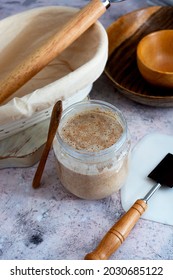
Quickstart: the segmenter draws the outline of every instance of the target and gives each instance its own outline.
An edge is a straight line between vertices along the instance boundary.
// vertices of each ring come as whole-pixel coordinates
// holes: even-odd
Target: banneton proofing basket
[[[46,119],[50,116],[54,103],[60,99],[63,101],[63,109],[75,102],[85,99],[91,90],[93,82],[100,76],[104,69],[107,60],[108,50],[108,43],[107,34],[104,28],[98,20],[93,26],[88,29],[85,33],[55,59],[16,92],[0,108],[0,140],[23,130]],[[78,9],[58,6],[50,6],[48,7],[34,9],[12,16],[0,21],[0,35],[1,39],[0,50],[0,79],[9,73],[16,65],[36,48],[37,48],[54,33],[57,28],[61,28],[68,20],[74,16]]]

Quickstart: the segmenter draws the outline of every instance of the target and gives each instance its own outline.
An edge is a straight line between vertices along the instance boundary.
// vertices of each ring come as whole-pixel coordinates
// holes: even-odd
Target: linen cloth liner
[[[0,125],[32,116],[35,112],[39,112],[53,105],[58,99],[65,100],[95,81],[102,73],[107,60],[108,52],[108,41],[107,34],[102,24],[98,21],[69,47],[64,51],[48,65],[17,91],[0,108]],[[78,10],[74,8],[55,6],[50,6],[45,8],[38,8],[12,16],[0,21],[0,35],[1,39],[0,50],[0,80],[12,70],[19,62],[35,49],[42,45],[42,43],[59,30]]]

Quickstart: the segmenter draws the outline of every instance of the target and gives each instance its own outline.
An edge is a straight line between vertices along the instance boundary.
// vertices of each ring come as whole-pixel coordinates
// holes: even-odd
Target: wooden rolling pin
[[[41,70],[56,57],[86,31],[91,25],[95,23],[98,18],[106,11],[110,4],[108,0],[104,1],[98,0],[93,0],[82,9],[70,20],[64,25],[64,27],[48,40],[39,48],[34,52],[32,53],[21,63],[6,77],[0,81],[0,105],[17,90],[22,86]]]
[[[85,260],[106,260],[116,251],[126,238],[129,234],[132,229],[141,216],[145,211],[147,207],[147,205],[145,201],[141,199],[138,199],[133,205],[115,225],[109,230],[95,250],[93,252],[89,253],[85,256]]]

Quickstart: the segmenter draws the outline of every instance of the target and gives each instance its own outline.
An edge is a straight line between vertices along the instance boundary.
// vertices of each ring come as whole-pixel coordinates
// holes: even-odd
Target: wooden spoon
[[[51,117],[48,134],[47,139],[42,155],[38,166],[32,183],[33,188],[37,188],[39,187],[42,175],[46,162],[51,146],[56,133],[57,129],[58,128],[62,113],[62,101],[60,100],[57,102],[56,102],[53,108],[52,112]]]

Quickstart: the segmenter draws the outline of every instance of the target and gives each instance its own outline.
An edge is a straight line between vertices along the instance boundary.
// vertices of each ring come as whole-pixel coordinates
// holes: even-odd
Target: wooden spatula
[[[104,237],[98,246],[94,251],[90,253],[85,256],[85,260],[105,260],[109,258],[119,247],[126,238],[136,223],[147,208],[147,202],[156,191],[162,186],[167,186],[173,188],[173,154],[168,153],[163,159],[148,176],[149,178],[153,179],[156,183],[151,190],[147,193],[145,197],[136,201],[133,205],[108,232]]]
[[[45,144],[43,152],[41,156],[40,161],[37,168],[36,172],[34,176],[32,184],[33,188],[38,188],[40,184],[41,179],[47,159],[49,152],[51,148],[52,144],[54,138],[59,125],[62,113],[63,108],[62,107],[62,101],[60,100],[56,102],[52,110],[52,111],[47,138],[46,144]]]

